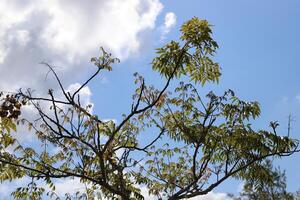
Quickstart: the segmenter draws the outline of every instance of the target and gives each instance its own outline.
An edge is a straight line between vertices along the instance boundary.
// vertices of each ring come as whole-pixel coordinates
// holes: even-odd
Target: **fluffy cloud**
[[[93,104],[91,98],[92,94],[91,91],[88,86],[86,86],[82,88],[79,93],[80,98],[81,102],[81,104],[84,108],[85,107],[89,105],[92,105],[93,107]],[[76,91],[81,87],[81,84],[77,83],[73,83],[75,84],[68,85],[70,86],[65,90],[71,93],[72,94]]]
[[[176,15],[172,12],[170,12],[165,15],[165,19],[164,24],[166,29],[169,29],[173,27],[176,23]]]
[[[56,69],[69,84],[68,77],[72,77],[82,75],[81,71],[91,56],[96,55],[99,47],[103,46],[108,50],[121,59],[125,59],[130,55],[138,53],[140,48],[141,38],[139,35],[146,31],[154,29],[156,19],[163,7],[159,0],[92,0],[88,2],[76,0],[64,0],[66,1],[54,0],[50,1],[44,0],[26,0],[22,1],[12,0],[0,0],[0,90],[6,89],[7,90],[43,85],[44,87],[51,86],[50,82],[45,83],[45,75],[47,72],[47,68],[37,63],[44,61],[50,62],[57,67]]]
[[[55,192],[58,196],[63,197],[64,197],[66,193],[68,193],[72,195],[79,191],[79,192],[84,193],[85,191],[85,185],[82,183],[81,183],[79,178],[75,178],[73,179],[63,179],[56,181],[55,180],[55,185],[56,189]]]
[[[135,53],[139,47],[139,41],[136,35],[141,31],[155,27],[155,20],[162,7],[158,0],[149,0],[145,1],[135,0],[110,0],[112,1],[96,0],[87,2],[79,1],[58,1],[58,0],[53,3],[47,3],[47,10],[52,19],[47,27],[45,27],[42,37],[48,46],[53,49],[65,53],[69,53],[69,58],[73,59],[77,56],[80,56],[88,53],[100,44],[106,47],[121,58],[126,57],[131,53]]]
[[[176,16],[173,12],[169,12],[167,13],[166,14],[164,20],[164,24],[161,29],[162,31],[161,40],[165,39],[166,35],[170,32],[171,28],[175,26],[176,22],[177,18],[176,20]]]

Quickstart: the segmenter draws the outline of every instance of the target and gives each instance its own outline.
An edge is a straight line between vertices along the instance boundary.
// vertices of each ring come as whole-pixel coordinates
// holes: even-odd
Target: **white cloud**
[[[86,106],[90,105],[94,106],[93,105],[91,98],[92,94],[91,91],[88,86],[83,87],[81,90],[80,90],[78,94],[79,94],[82,107],[86,107]],[[79,83],[76,83],[69,85],[67,89],[66,90],[68,93],[69,91],[71,95],[72,94],[76,91],[81,87],[81,84]]]
[[[0,195],[1,199],[13,199],[11,198],[10,198],[10,194],[19,187],[23,187],[27,185],[30,181],[30,178],[22,178],[20,179],[14,180],[13,182],[5,181],[7,182],[2,182],[0,185]]]
[[[166,13],[164,20],[164,24],[162,28],[161,27],[162,33],[161,38],[162,40],[165,39],[167,33],[168,34],[170,32],[171,28],[175,26],[176,22],[176,16],[173,12],[170,12]]]
[[[92,0],[88,2],[77,0],[67,0],[63,1],[57,0],[25,0],[21,1],[15,0],[0,0],[0,90],[13,90],[22,87],[38,87],[42,85],[47,88],[53,85],[45,81],[45,75],[47,72],[47,68],[38,64],[40,61],[46,61],[60,67],[56,69],[68,85],[71,78],[81,77],[85,74],[82,73],[83,67],[86,67],[90,57],[97,55],[100,46],[104,46],[107,50],[123,60],[130,56],[139,53],[142,37],[139,36],[144,32],[155,28],[156,19],[163,7],[159,0]]]
[[[176,16],[173,12],[169,12],[165,15],[165,19],[164,24],[167,29],[169,29],[173,27],[176,23]]]
[[[232,198],[228,197],[229,196],[225,193],[220,193],[210,192],[206,195],[200,196],[192,198],[189,199],[192,200],[232,200]]]
[[[26,44],[30,41],[30,37],[29,32],[28,30],[18,30],[13,34],[8,36],[8,42],[13,42],[15,40],[16,43],[20,43],[18,44],[22,47],[26,46]]]
[[[146,200],[155,200],[158,198],[156,196],[150,195],[149,194],[147,187],[143,186],[144,187],[140,187],[141,193],[144,197],[145,199]]]
[[[79,178],[75,178],[73,179],[62,179],[55,181],[55,192],[58,196],[63,197],[64,197],[66,193],[73,194],[74,194],[77,192],[85,193],[85,185],[82,183],[81,183]]]
[[[137,37],[138,33],[144,30],[154,28],[155,24],[155,20],[162,7],[158,0],[148,0],[143,2],[138,0],[132,0],[90,1],[89,3],[81,1],[66,1],[62,2],[57,0],[52,3],[47,3],[47,9],[52,19],[49,24],[45,29],[42,36],[48,46],[63,53],[67,52],[72,59],[76,56],[88,53],[96,47],[102,44],[120,57],[127,57],[128,55],[137,51],[139,47],[139,41]],[[144,3],[146,6],[142,8],[142,3]]]

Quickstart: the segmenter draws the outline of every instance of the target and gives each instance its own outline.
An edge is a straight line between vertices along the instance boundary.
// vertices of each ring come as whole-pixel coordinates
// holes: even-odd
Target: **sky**
[[[145,76],[146,82],[159,86],[164,83],[160,76],[152,71],[150,63],[155,55],[155,49],[172,40],[177,40],[180,36],[179,30],[182,23],[195,16],[209,21],[213,26],[213,35],[220,47],[215,58],[222,68],[222,75],[219,85],[209,84],[203,89],[221,92],[230,88],[241,98],[251,101],[259,101],[262,109],[261,117],[253,125],[259,129],[267,129],[270,121],[279,121],[281,134],[287,134],[287,120],[289,113],[293,116],[291,136],[300,140],[300,67],[299,63],[300,41],[300,0],[243,0],[228,0],[224,1],[216,0],[113,0],[109,1],[99,0],[84,1],[74,0],[54,0],[50,1],[42,0],[0,0],[0,90],[10,91],[18,89],[31,87],[42,93],[48,87],[57,88],[50,77],[46,77],[47,69],[39,63],[45,61],[53,64],[64,82],[65,86],[71,89],[78,86],[95,68],[89,61],[91,57],[98,56],[100,45],[120,59],[121,63],[115,66],[113,72],[101,74],[99,78],[90,84],[82,95],[85,101],[94,103],[94,112],[107,119],[120,119],[122,113],[128,113],[131,105],[131,96],[134,90],[133,75],[136,71]],[[300,153],[274,162],[286,171],[288,190],[295,191],[300,188],[300,175],[299,171]],[[206,199],[225,200],[225,192],[235,193],[240,190],[242,183],[235,181],[227,181]],[[17,183],[0,184],[0,196],[5,194],[8,188]]]

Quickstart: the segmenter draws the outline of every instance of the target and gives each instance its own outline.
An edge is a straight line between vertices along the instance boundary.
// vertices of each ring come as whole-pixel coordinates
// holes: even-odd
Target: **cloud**
[[[83,76],[89,58],[96,55],[100,46],[104,46],[107,50],[123,60],[139,52],[143,33],[155,29],[157,17],[161,11],[163,7],[159,0],[92,0],[88,2],[76,0],[64,0],[66,1],[54,0],[50,1],[44,0],[26,0],[22,1],[12,0],[0,0],[0,90],[13,90],[23,87],[39,87],[40,85],[45,88],[56,86],[45,80],[45,75],[48,69],[38,63],[42,61],[46,61],[58,67],[56,69],[62,77],[66,84],[70,84],[72,78]]]
[[[58,196],[63,197],[64,197],[66,193],[73,194],[74,194],[77,192],[85,193],[85,185],[82,183],[81,183],[79,178],[75,178],[73,179],[62,179],[55,181],[55,192]]]
[[[166,14],[164,20],[164,24],[162,28],[161,27],[162,33],[161,38],[162,40],[165,39],[166,35],[170,32],[171,28],[175,26],[176,22],[177,18],[176,20],[176,16],[173,12],[169,12],[167,13]]]
[[[158,198],[156,196],[150,195],[149,196],[149,192],[146,186],[142,186],[141,188],[140,186],[141,194],[144,196],[145,200],[155,200]]]
[[[82,88],[78,94],[79,94],[81,102],[82,107],[87,107],[85,106],[91,105],[93,106],[92,100],[91,99],[92,93],[88,86],[86,86]],[[79,83],[76,83],[69,85],[67,89],[66,90],[68,93],[69,91],[71,95],[72,94],[76,91],[81,87],[81,84]]]
[[[220,193],[210,192],[206,195],[200,196],[192,198],[189,199],[192,200],[232,200],[232,198],[228,197],[229,196],[225,193]]]
[[[155,28],[155,20],[162,7],[158,0],[150,0],[146,1],[132,0],[90,1],[89,3],[77,0],[78,1],[72,1],[53,1],[56,3],[47,3],[49,13],[52,19],[44,31],[42,37],[50,48],[63,52],[68,52],[71,59],[77,56],[88,53],[100,44],[106,47],[121,58],[129,56],[129,54],[134,53],[139,49],[139,42],[137,36],[138,33],[144,30]]]
[[[14,198],[10,198],[12,192],[16,190],[16,188],[20,187],[24,187],[25,186],[30,182],[30,178],[23,178],[15,180],[13,182],[5,181],[7,182],[2,182],[0,185],[0,195],[1,199],[12,199]]]
[[[169,30],[171,28],[176,24],[176,16],[173,12],[169,12],[165,15],[165,19],[164,24],[165,28]]]

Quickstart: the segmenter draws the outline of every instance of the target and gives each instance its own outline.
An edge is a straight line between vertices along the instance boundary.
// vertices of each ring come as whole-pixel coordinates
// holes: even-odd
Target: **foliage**
[[[218,82],[221,75],[219,64],[213,61],[213,57],[218,47],[217,43],[213,40],[211,27],[207,21],[193,18],[181,26],[181,42],[172,41],[161,48],[157,49],[157,56],[152,63],[153,70],[157,71],[167,80],[161,90],[146,84],[142,76],[135,74],[137,87],[131,110],[119,123],[102,120],[101,116],[93,113],[90,105],[82,106],[79,92],[104,70],[112,71],[112,65],[119,61],[102,49],[100,57],[91,59],[97,70],[74,92],[66,91],[58,75],[49,64],[45,63],[56,79],[60,89],[61,96],[50,88],[46,97],[34,96],[31,90],[17,92],[14,98],[17,102],[26,102],[26,106],[32,106],[39,116],[34,122],[26,118],[1,116],[0,160],[1,166],[0,182],[23,177],[31,177],[30,184],[14,192],[13,197],[21,199],[41,199],[45,189],[37,186],[42,182],[49,188],[48,195],[53,198],[60,199],[55,193],[54,179],[71,178],[79,178],[82,183],[86,185],[86,192],[79,198],[92,199],[99,199],[103,197],[110,199],[143,199],[140,187],[147,187],[150,194],[166,199],[182,199],[207,194],[230,177],[249,181],[254,174],[258,180],[264,177],[262,171],[265,158],[288,156],[298,150],[298,141],[285,136],[278,136],[276,132],[277,123],[272,123],[272,130],[254,130],[249,122],[260,115],[260,108],[257,102],[249,102],[239,99],[231,89],[220,95],[210,92],[206,95],[201,94],[202,88],[207,82]],[[27,125],[29,130],[36,136],[36,145],[21,144],[11,130],[16,130],[15,123]],[[174,88],[170,86],[171,81],[178,86]]]
[[[243,190],[240,194],[240,197],[236,198],[237,200],[241,200],[245,199],[250,200],[255,200],[260,199],[265,200],[269,199],[274,200],[293,200],[295,199],[293,194],[286,191],[286,179],[285,172],[281,172],[279,168],[273,169],[272,163],[270,160],[266,160],[264,165],[259,171],[246,181],[244,185]]]

